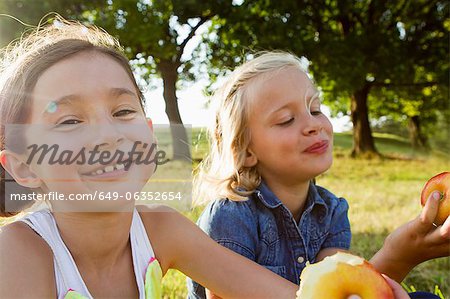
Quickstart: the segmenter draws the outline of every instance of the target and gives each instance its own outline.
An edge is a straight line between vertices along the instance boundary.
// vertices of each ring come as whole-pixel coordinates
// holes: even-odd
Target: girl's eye
[[[288,119],[289,120],[276,124],[279,126],[287,126],[291,124],[294,120],[293,116],[292,118]]]
[[[316,111],[311,111],[311,115],[316,116],[317,115],[321,115],[322,113],[322,111],[318,110],[314,110]]]
[[[127,109],[122,109],[124,110],[121,110],[113,114],[114,117],[119,117],[128,115],[136,113],[136,111]]]
[[[57,124],[56,125],[57,129],[58,127],[62,127],[67,126],[65,127],[72,125],[76,125],[82,123],[82,121],[75,119],[70,119],[66,120]]]

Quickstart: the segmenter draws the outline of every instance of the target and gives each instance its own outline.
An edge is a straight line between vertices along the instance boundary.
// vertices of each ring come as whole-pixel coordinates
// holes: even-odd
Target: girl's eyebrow
[[[59,98],[48,103],[42,114],[44,115],[44,116],[53,114],[57,110],[59,106],[67,105],[71,105],[73,102],[79,98],[79,96],[72,94],[73,95],[69,95],[63,96]]]
[[[269,112],[269,115],[272,115],[282,110],[287,108],[292,105],[292,102],[289,102],[285,104],[280,107],[277,108],[272,110],[272,111]]]
[[[321,102],[321,95],[320,91],[316,91],[313,95],[309,96],[304,95],[306,96],[305,102],[307,106],[311,106],[309,105],[316,100],[319,100],[317,101]],[[280,107],[276,108],[269,112],[271,115],[277,112],[287,108],[297,101],[288,101],[290,102],[286,103]]]
[[[45,115],[49,115],[55,112],[59,106],[61,106],[68,105],[66,106],[72,105],[74,101],[78,100],[82,97],[81,96],[73,94],[69,95],[63,96],[59,98],[48,103],[48,104],[42,114],[45,116]],[[129,95],[134,97],[138,97],[136,93],[127,88],[111,88],[109,93],[113,99],[116,99],[120,96],[124,94]]]
[[[137,93],[130,90],[127,88],[111,88],[110,94],[115,97],[117,97],[123,94],[127,94],[128,95],[137,97]]]

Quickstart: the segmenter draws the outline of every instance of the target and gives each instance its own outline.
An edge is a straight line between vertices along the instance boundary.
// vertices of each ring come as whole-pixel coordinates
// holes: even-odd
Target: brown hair
[[[5,125],[10,124],[23,124],[27,122],[30,114],[31,100],[31,94],[37,81],[43,72],[58,62],[71,56],[81,52],[91,51],[106,55],[112,58],[120,64],[128,74],[134,85],[140,99],[142,109],[144,110],[144,98],[137,84],[127,58],[123,55],[123,50],[118,41],[102,29],[94,26],[86,26],[78,22],[68,21],[58,17],[52,23],[44,26],[39,26],[30,33],[0,51],[0,150],[5,150]],[[0,216],[5,217],[17,214],[17,212],[5,212],[5,170],[1,166],[0,193]],[[25,208],[31,204],[27,201],[22,201]],[[14,139],[19,138],[14,135]]]

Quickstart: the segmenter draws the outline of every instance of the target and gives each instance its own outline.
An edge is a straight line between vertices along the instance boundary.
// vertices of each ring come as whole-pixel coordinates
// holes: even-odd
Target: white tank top
[[[59,233],[54,217],[48,209],[44,209],[27,215],[19,220],[24,222],[28,225],[46,241],[53,252],[53,256],[57,293],[59,299],[63,298],[69,290],[74,290],[78,293],[88,298],[93,298],[86,286],[70,253],[63,241]],[[139,299],[145,299],[144,281],[147,267],[151,259],[155,256],[147,234],[139,214],[136,209],[134,209],[130,233],[130,238],[134,271],[139,292]]]

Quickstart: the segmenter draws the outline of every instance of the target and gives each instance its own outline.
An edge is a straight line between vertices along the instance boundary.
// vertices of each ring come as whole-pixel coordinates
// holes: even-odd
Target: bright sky
[[[196,83],[188,88],[177,92],[180,113],[184,124],[187,125],[192,125],[192,127],[201,127],[208,126],[213,121],[214,115],[212,108],[206,105],[207,100],[202,91],[205,87],[200,83]],[[145,94],[147,102],[147,113],[152,119],[154,124],[169,124],[167,116],[165,112],[165,103],[163,97],[163,88],[158,88]],[[335,132],[341,132],[351,129],[350,118],[346,116],[339,118],[332,118],[331,120]],[[323,105],[321,110],[330,118],[330,111],[328,107]]]
[[[178,90],[177,94],[180,112],[184,125],[192,125],[192,127],[201,127],[208,126],[213,120],[214,114],[211,107],[206,106],[207,99],[203,93],[205,86],[205,82],[200,81],[183,90]],[[169,124],[168,118],[165,112],[165,103],[163,97],[162,81],[158,83],[159,87],[146,93],[145,95],[147,103],[147,113],[152,119],[154,124]],[[203,41],[201,35],[207,31],[209,24],[208,22],[199,27],[195,34],[187,44],[184,52],[182,56],[182,61],[187,61],[191,59],[193,50]],[[338,119],[331,119],[333,126],[335,132],[342,132],[351,129],[350,117],[346,116]],[[189,33],[190,29],[188,25],[181,26],[174,17],[170,20],[171,27],[177,31],[179,35],[177,41],[180,44]],[[323,112],[329,117],[330,115],[328,107],[323,106]],[[232,0],[238,6],[243,0]]]

